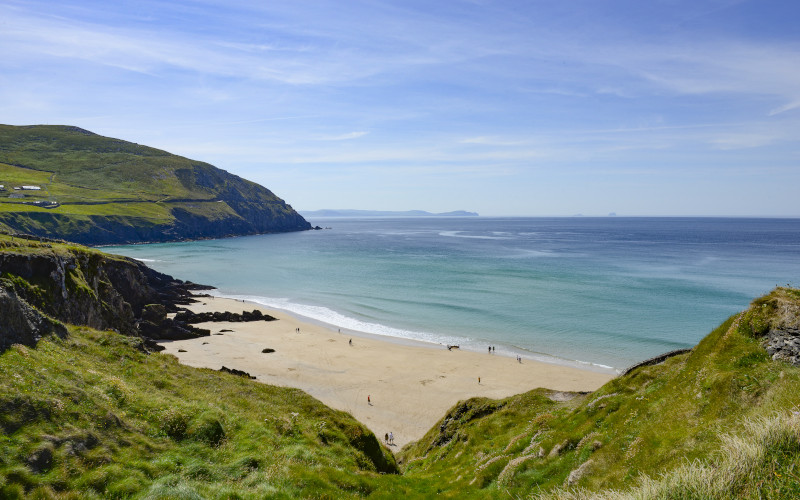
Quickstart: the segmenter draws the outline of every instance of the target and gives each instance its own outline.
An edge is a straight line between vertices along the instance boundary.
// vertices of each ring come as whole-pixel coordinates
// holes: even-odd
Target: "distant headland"
[[[471,212],[460,210],[441,213],[433,213],[420,210],[398,211],[357,210],[353,209],[323,209],[312,211],[298,211],[303,217],[476,217],[480,215],[475,212]]]

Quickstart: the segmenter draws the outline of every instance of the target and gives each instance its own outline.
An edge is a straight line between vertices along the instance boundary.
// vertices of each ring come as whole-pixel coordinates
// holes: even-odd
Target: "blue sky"
[[[0,0],[0,124],[69,124],[207,162],[268,187],[299,210],[338,208],[445,211],[463,209],[490,215],[729,215],[798,216],[800,175],[800,1],[743,0],[383,1],[70,1],[53,2]]]

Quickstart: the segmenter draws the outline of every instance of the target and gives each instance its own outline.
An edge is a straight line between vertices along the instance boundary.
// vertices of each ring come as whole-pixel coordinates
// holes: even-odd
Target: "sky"
[[[299,210],[336,209],[475,211],[487,216],[656,215],[800,216],[800,2],[793,0],[396,0],[288,0],[54,1],[0,0],[0,124],[72,124],[102,135],[144,144],[208,163],[265,186]]]

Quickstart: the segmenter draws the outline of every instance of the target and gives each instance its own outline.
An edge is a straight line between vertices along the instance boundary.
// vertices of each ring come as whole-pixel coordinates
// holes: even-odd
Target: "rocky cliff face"
[[[197,336],[189,326],[175,324],[161,317],[157,326],[143,319],[148,305],[160,305],[165,312],[177,310],[177,305],[191,302],[191,290],[203,287],[180,281],[155,271],[132,259],[107,255],[87,248],[51,243],[5,243],[6,248],[0,251],[0,345],[4,349],[14,343],[33,344],[42,336],[54,332],[62,335],[66,330],[56,322],[87,326],[102,330],[113,330],[123,334],[142,336],[141,324],[147,324],[147,336],[155,338],[169,338]]]
[[[192,213],[184,209],[178,207],[171,209],[175,220],[165,224],[154,224],[145,218],[125,216],[82,216],[68,215],[51,212],[28,212],[3,214],[0,218],[0,223],[14,232],[42,237],[63,239],[86,245],[104,245],[149,242],[161,242],[219,238],[244,235],[297,231],[311,229],[310,224],[298,215],[294,216],[290,214],[272,217],[258,209],[245,213],[251,220],[235,215],[214,220]]]
[[[13,289],[6,289],[0,282],[0,342],[0,353],[14,344],[34,345],[44,336],[54,333],[63,338],[67,334],[66,329],[63,325],[48,318],[37,311],[24,301],[19,298]]]

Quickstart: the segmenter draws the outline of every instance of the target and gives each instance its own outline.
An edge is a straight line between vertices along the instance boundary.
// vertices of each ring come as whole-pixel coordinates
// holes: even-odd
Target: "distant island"
[[[354,210],[356,209],[323,209],[312,211],[298,211],[303,217],[476,217],[480,215],[475,212],[471,212],[460,210],[441,213],[433,213],[420,210],[398,211]]]

